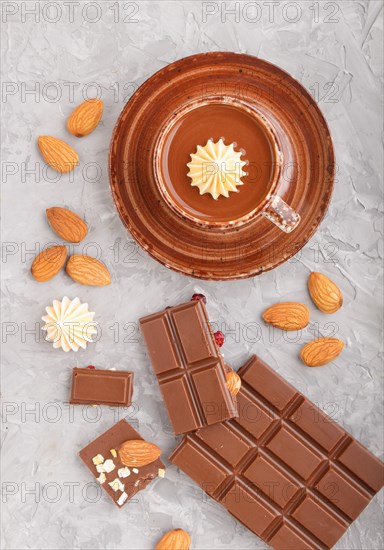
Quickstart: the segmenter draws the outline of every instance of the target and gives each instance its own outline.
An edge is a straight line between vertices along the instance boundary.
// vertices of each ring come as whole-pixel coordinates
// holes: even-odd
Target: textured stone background
[[[151,549],[163,531],[180,525],[191,532],[195,549],[266,548],[265,544],[228,516],[221,507],[203,497],[196,485],[173,467],[120,513],[107,498],[97,493],[88,472],[76,456],[78,450],[117,420],[117,412],[108,408],[70,408],[67,404],[71,367],[93,364],[103,368],[132,369],[135,373],[134,407],[122,413],[138,424],[143,435],[162,447],[165,457],[176,443],[136,324],[139,316],[188,299],[194,290],[207,294],[211,320],[228,335],[224,350],[226,360],[237,369],[252,352],[256,352],[291,383],[325,410],[379,457],[383,450],[381,347],[382,257],[383,251],[380,185],[382,162],[380,139],[383,16],[381,1],[348,0],[337,2],[273,2],[249,2],[147,1],[125,2],[2,2],[3,112],[3,255],[2,259],[3,337],[3,521],[2,548],[15,549]],[[107,157],[110,136],[119,112],[133,91],[156,70],[188,54],[213,50],[229,50],[257,55],[283,67],[315,95],[331,127],[337,155],[337,182],[329,213],[312,241],[292,260],[274,271],[248,281],[219,283],[195,281],[165,269],[136,247],[117,217],[108,188]],[[114,284],[104,289],[80,287],[62,273],[48,283],[39,284],[30,277],[30,265],[35,252],[56,238],[45,221],[44,208],[62,204],[84,215],[91,228],[87,240],[75,249],[101,257],[111,269]],[[309,301],[305,281],[311,269],[325,272],[342,288],[346,304],[335,316],[325,316],[311,306],[313,324],[298,337],[267,330],[259,321],[263,308],[280,299]],[[44,341],[37,325],[46,305],[65,295],[87,301],[101,326],[101,338],[84,352],[65,354]],[[73,175],[57,177],[45,170],[35,144],[38,134],[60,136],[76,146],[82,162]],[[379,495],[337,544],[338,549],[378,549],[384,546],[381,523],[383,502]],[[105,102],[105,114],[98,130],[81,141],[67,135],[64,121],[75,104],[98,93]],[[330,366],[309,370],[296,358],[301,345],[318,333],[341,336],[347,344],[343,354]],[[255,7],[257,3],[261,17],[257,23]]]

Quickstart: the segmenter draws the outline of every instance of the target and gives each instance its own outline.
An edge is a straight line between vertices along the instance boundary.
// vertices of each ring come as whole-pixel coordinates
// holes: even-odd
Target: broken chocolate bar
[[[129,440],[143,440],[139,433],[125,420],[121,420],[111,428],[88,445],[79,452],[80,457],[91,472],[101,484],[103,488],[112,499],[116,505],[120,508],[136,494],[147,486],[151,481],[157,477],[164,477],[165,467],[162,461],[158,459],[147,465],[135,468],[128,467],[120,461],[119,452],[119,447],[125,442]]]
[[[154,371],[157,376],[175,434],[185,433],[237,416],[236,401],[226,386],[226,379],[223,359],[216,345],[204,304],[201,300],[188,302],[140,319],[141,328],[151,360]]]
[[[263,362],[254,356],[238,372],[243,382],[238,395],[238,418],[201,429],[195,433],[186,435],[173,452],[170,460],[199,484],[205,492],[219,502],[237,519],[276,550],[329,550],[345,532],[353,520],[360,514],[383,484],[383,465],[378,459]]]
[[[99,369],[79,368],[74,368],[72,372],[72,384],[71,389],[70,404],[103,404],[113,406],[127,406],[131,405],[132,395],[133,373],[126,371],[116,371]]]

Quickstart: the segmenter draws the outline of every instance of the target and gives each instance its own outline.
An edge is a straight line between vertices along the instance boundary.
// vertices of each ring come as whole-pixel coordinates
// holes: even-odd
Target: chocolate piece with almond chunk
[[[118,449],[126,442],[130,440],[139,440],[144,441],[138,432],[125,420],[121,420],[100,436],[90,443],[79,452],[80,458],[99,482],[105,491],[115,504],[120,508],[140,491],[146,488],[150,482],[158,477],[164,477],[165,466],[159,457],[150,464],[136,468],[128,468],[120,459]]]

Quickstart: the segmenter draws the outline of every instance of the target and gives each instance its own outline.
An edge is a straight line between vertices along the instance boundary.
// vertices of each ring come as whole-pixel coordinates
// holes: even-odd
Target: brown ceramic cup
[[[142,84],[125,106],[117,122],[111,143],[109,164],[111,191],[120,217],[132,237],[154,258],[166,267],[193,277],[211,280],[232,280],[258,275],[280,265],[299,252],[313,235],[324,217],[331,198],[335,171],[335,159],[331,136],[326,121],[313,98],[302,85],[281,69],[259,58],[230,52],[209,52],[188,57],[167,65]],[[210,137],[215,141],[225,136],[228,145],[237,142],[236,150],[246,149],[248,182],[253,182],[252,170],[259,157],[259,144],[253,144],[253,131],[248,135],[250,143],[240,139],[236,120],[240,115],[254,130],[256,117],[247,116],[247,110],[238,107],[240,101],[265,117],[275,134],[284,160],[277,187],[270,196],[278,196],[300,216],[300,225],[288,234],[267,219],[267,212],[237,226],[228,225],[227,230],[198,223],[185,216],[186,206],[177,212],[165,198],[155,177],[154,160],[160,136],[167,129],[177,131],[177,126],[170,124],[186,108],[197,125],[192,132],[184,132],[180,139],[171,139],[171,145],[184,149],[185,154],[171,179],[194,193],[199,206],[195,215],[206,223],[218,218],[216,209],[212,208],[213,199],[209,194],[201,195],[191,184],[186,167],[197,144]],[[220,205],[231,204],[232,211],[220,219],[224,224],[240,219],[252,210],[244,211],[242,203],[253,193],[254,205],[262,203],[269,185],[269,173],[260,171],[260,185],[250,186],[244,184],[238,193],[230,193],[230,202],[221,196],[217,201]],[[213,101],[213,95],[221,106],[231,109],[231,125],[225,125],[220,117],[215,116],[208,135],[196,136],[201,110],[209,109],[211,105],[189,110],[189,105],[208,99]],[[265,147],[270,143],[266,136]]]
[[[185,105],[161,128],[155,147],[153,162],[154,177],[159,190],[164,200],[173,211],[185,219],[202,226],[218,229],[241,226],[258,216],[264,216],[272,222],[281,230],[288,233],[295,229],[300,221],[300,216],[279,197],[279,185],[283,160],[283,155],[277,135],[271,123],[254,107],[238,99],[214,96],[196,100]],[[218,117],[224,134],[226,124],[236,123],[239,131],[239,140],[235,144],[246,159],[244,185],[239,188],[238,193],[230,193],[228,198],[224,197],[214,200],[210,195],[204,196],[200,195],[198,189],[191,187],[191,181],[185,177],[188,171],[186,161],[191,153],[195,152],[197,145],[204,145],[208,139],[214,140],[213,136]],[[254,166],[249,166],[247,146],[251,134],[258,137],[258,143],[263,158]],[[202,173],[210,171],[212,163],[207,162],[202,164]],[[226,142],[226,136],[222,134],[221,138]],[[251,173],[250,167],[254,173],[252,178]]]

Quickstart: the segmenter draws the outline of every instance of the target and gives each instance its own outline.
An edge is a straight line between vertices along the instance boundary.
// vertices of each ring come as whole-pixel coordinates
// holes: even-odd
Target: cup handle
[[[272,222],[281,230],[286,233],[290,233],[299,225],[301,218],[295,211],[278,196],[274,195],[269,203],[263,213],[264,217],[265,217]]]

